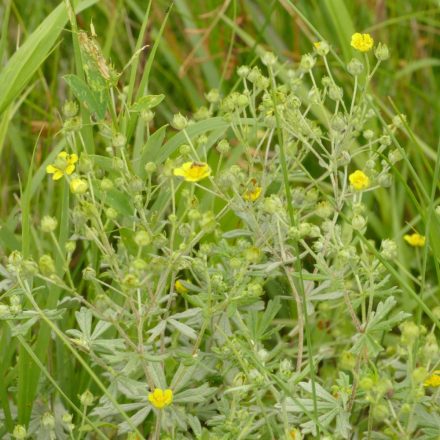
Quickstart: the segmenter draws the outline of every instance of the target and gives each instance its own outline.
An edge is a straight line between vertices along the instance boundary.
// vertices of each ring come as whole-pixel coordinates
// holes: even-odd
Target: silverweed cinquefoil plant
[[[2,270],[0,318],[11,327],[15,339],[44,328],[46,338],[61,349],[35,384],[41,399],[30,410],[28,421],[14,421],[13,438],[223,439],[431,439],[439,437],[439,393],[438,300],[429,285],[404,308],[402,298],[411,294],[407,283],[417,283],[422,252],[431,252],[422,233],[409,234],[419,220],[403,221],[397,235],[382,235],[377,229],[376,200],[389,192],[403,156],[395,141],[406,120],[400,114],[390,120],[375,105],[371,89],[374,74],[387,57],[388,49],[367,34],[353,34],[353,60],[337,68],[333,58],[334,49],[326,41],[317,41],[296,65],[280,61],[273,53],[261,51],[258,64],[237,68],[238,84],[231,93],[207,91],[207,103],[191,115],[175,114],[169,126],[156,127],[153,109],[166,97],[116,87],[120,75],[105,59],[95,38],[83,32],[79,41],[85,65],[85,81],[71,74],[65,78],[80,106],[91,115],[86,125],[78,115],[78,105],[70,102],[65,105],[61,145],[48,158],[46,186],[61,193],[62,206],[48,213],[34,234],[44,234],[46,246],[9,255]],[[80,374],[71,368],[72,389],[57,389],[53,371],[62,373],[65,357],[71,355]],[[411,252],[418,265],[407,269],[395,265],[397,252]],[[400,270],[408,280],[402,287],[393,276]],[[0,420],[15,417],[2,408]]]

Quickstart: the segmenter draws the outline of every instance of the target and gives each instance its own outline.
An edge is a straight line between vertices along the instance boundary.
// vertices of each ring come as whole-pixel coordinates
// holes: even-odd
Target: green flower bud
[[[322,201],[317,204],[315,211],[316,215],[317,215],[322,218],[329,218],[334,212],[334,210],[331,204],[327,201]]]
[[[277,61],[277,57],[271,52],[265,52],[262,57],[262,63],[267,66],[271,66],[275,65]]]
[[[351,75],[356,76],[360,75],[363,71],[364,70],[364,66],[362,62],[355,58],[348,63],[347,68],[348,71]]]
[[[118,148],[123,148],[126,144],[127,140],[125,136],[121,133],[117,132],[118,133],[114,133],[112,137],[112,143],[113,147]]]
[[[50,255],[45,254],[40,257],[39,262],[39,268],[41,273],[45,276],[49,276],[55,273],[55,266],[54,261]]]
[[[354,369],[356,364],[356,358],[354,354],[348,351],[344,351],[341,355],[339,361],[339,365],[341,369],[350,371]]]
[[[113,220],[114,220],[118,217],[118,213],[114,208],[110,207],[106,209],[105,213],[108,219]]]
[[[373,412],[372,412],[374,420],[378,421],[379,422],[384,420],[388,417],[389,413],[389,410],[387,405],[383,404],[379,404],[374,406],[373,407]]]
[[[27,433],[26,428],[22,425],[16,425],[14,428],[12,435],[16,440],[22,440],[26,438],[27,437]]]
[[[208,102],[212,104],[218,102],[220,99],[220,94],[218,90],[216,89],[211,89],[205,96]]]
[[[140,114],[142,120],[147,124],[149,124],[153,119],[155,115],[155,113],[150,109],[145,109],[147,110],[142,110]]]
[[[244,65],[238,67],[237,72],[238,76],[242,78],[247,78],[250,72],[250,68],[248,66]]]
[[[351,224],[352,224],[353,229],[360,231],[361,230],[366,226],[367,222],[365,218],[363,216],[359,215],[354,215],[356,216],[353,216]]]
[[[114,186],[113,181],[107,178],[105,178],[101,180],[100,184],[100,188],[104,191],[110,191]]]
[[[137,232],[136,233],[134,239],[135,243],[140,247],[144,247],[149,245],[151,242],[151,237],[149,233],[146,231],[142,230]]]
[[[381,248],[381,255],[386,259],[390,260],[394,260],[397,256],[397,247],[396,243],[392,240],[388,239],[386,239],[382,241]]]
[[[67,100],[64,104],[62,110],[63,113],[66,118],[71,118],[75,116],[78,112],[79,109],[78,105],[76,101]]]
[[[261,258],[261,251],[258,247],[252,246],[245,250],[245,259],[251,263],[257,263]]]
[[[211,116],[211,113],[209,109],[205,106],[201,106],[194,114],[193,116],[195,121],[199,121],[207,119]]]
[[[41,423],[44,428],[52,430],[55,426],[55,420],[54,416],[50,413],[49,412],[45,412],[42,417],[41,419]]]
[[[329,53],[330,49],[330,48],[329,44],[325,41],[314,42],[314,48],[316,53],[321,56],[325,56]]]
[[[88,390],[87,390],[80,396],[79,396],[81,404],[86,407],[90,406],[94,403],[93,402],[95,399],[94,395]]]
[[[150,174],[154,173],[157,169],[157,167],[155,163],[153,162],[147,162],[144,168],[147,173]]]
[[[188,121],[186,117],[179,113],[174,115],[171,124],[171,126],[177,130],[182,130],[186,128],[188,124]]]
[[[223,139],[217,144],[216,150],[221,154],[224,155],[229,153],[230,149],[230,145],[228,141],[229,140]]]
[[[402,155],[400,151],[396,149],[393,150],[388,153],[388,158],[391,164],[394,164],[398,162],[403,159]]]
[[[419,327],[413,322],[411,321],[407,321],[402,323],[399,327],[401,331],[401,341],[404,346],[412,346],[419,336],[420,335],[420,331]]]
[[[82,271],[83,279],[87,281],[92,280],[96,278],[96,271],[91,267],[87,267]]]
[[[376,59],[380,61],[384,61],[388,59],[389,57],[389,50],[386,44],[381,43],[379,42],[374,52],[375,52]]]
[[[415,369],[414,369],[411,376],[412,380],[414,384],[419,385],[423,383],[427,377],[428,376],[428,372],[426,368],[424,367],[419,367]]]
[[[304,54],[301,59],[299,68],[304,72],[309,72],[314,66],[316,62],[316,59],[310,54]]]
[[[360,389],[364,391],[368,391],[372,390],[373,386],[374,386],[374,382],[372,378],[368,376],[365,376],[360,379],[359,384]]]
[[[335,101],[339,101],[342,99],[343,95],[343,89],[335,84],[333,84],[329,87],[329,91],[328,91],[330,99],[331,99]]]
[[[55,231],[57,227],[58,223],[57,219],[53,217],[49,216],[44,216],[41,221],[40,227],[41,227],[42,232],[50,233]]]

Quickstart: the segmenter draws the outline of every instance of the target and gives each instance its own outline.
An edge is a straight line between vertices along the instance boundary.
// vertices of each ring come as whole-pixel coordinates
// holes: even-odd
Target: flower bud
[[[75,178],[70,181],[69,187],[70,186],[71,193],[80,195],[86,193],[88,189],[88,184],[86,180],[79,178]]]
[[[78,112],[79,107],[76,101],[67,100],[64,104],[62,110],[63,113],[66,118],[71,118],[75,116]]]
[[[386,259],[390,260],[394,260],[397,256],[397,247],[396,243],[392,240],[388,239],[386,239],[382,241],[381,248],[381,255]]]
[[[273,66],[277,61],[277,57],[271,52],[265,52],[262,57],[262,63],[267,66]]]
[[[41,420],[41,425],[47,429],[53,430],[55,426],[55,420],[54,416],[50,413],[49,412],[45,412],[42,417]]]
[[[315,52],[319,55],[322,56],[326,56],[329,52],[330,48],[329,44],[325,41],[320,41],[314,43]]]
[[[54,261],[50,255],[45,254],[41,256],[38,263],[40,272],[45,276],[49,276],[55,273],[55,266]]]
[[[306,54],[302,56],[300,63],[300,69],[305,72],[309,72],[314,66],[316,62],[316,59],[310,54]]]
[[[420,335],[420,331],[419,327],[413,322],[411,321],[407,321],[402,323],[399,327],[401,331],[401,341],[404,346],[412,346],[419,336]]]
[[[388,59],[389,57],[389,50],[386,44],[382,43],[379,42],[375,49],[375,55],[378,61],[384,61]]]
[[[220,94],[218,90],[216,89],[211,89],[205,96],[208,102],[212,104],[218,102],[220,99]]]
[[[186,128],[188,124],[188,121],[186,117],[179,113],[174,115],[171,124],[171,126],[177,130],[182,130]]]
[[[146,231],[145,230],[141,230],[141,231],[136,232],[134,239],[135,243],[140,247],[144,247],[149,245],[151,242],[151,238],[150,234]]]
[[[329,98],[335,101],[339,101],[342,99],[343,95],[343,89],[335,84],[332,84],[329,88]]]
[[[53,217],[49,216],[44,216],[41,221],[40,227],[41,227],[42,232],[50,233],[55,231],[57,227],[58,223],[57,219]]]
[[[16,440],[22,440],[26,438],[27,437],[27,433],[26,428],[22,425],[16,425],[14,428],[12,435]]]
[[[352,225],[353,229],[360,231],[361,230],[366,226],[367,222],[365,218],[363,216],[359,215],[355,215],[352,219]]]
[[[141,118],[146,124],[150,123],[153,119],[155,115],[155,113],[150,109],[145,109],[147,110],[142,110],[140,114]]]
[[[117,132],[118,133],[114,133],[112,139],[112,143],[113,147],[118,148],[123,148],[126,144],[127,140],[125,136],[121,133]]]
[[[96,278],[96,272],[93,268],[89,266],[82,270],[83,279],[87,281],[92,280]]]
[[[240,78],[245,78],[249,75],[250,71],[250,69],[248,66],[244,65],[240,66],[239,66],[237,70],[237,73]]]
[[[155,163],[153,162],[147,162],[144,167],[144,170],[149,174],[150,174],[154,173],[157,169],[157,167]]]
[[[95,398],[92,393],[88,390],[87,390],[80,396],[80,401],[83,406],[87,407],[92,405]]]
[[[364,66],[362,62],[355,58],[354,58],[348,63],[347,68],[348,71],[351,75],[356,76],[360,75],[363,71],[364,70]]]

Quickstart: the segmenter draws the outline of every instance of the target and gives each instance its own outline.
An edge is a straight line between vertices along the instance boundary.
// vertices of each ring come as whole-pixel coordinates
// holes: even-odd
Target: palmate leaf
[[[355,343],[350,351],[356,354],[360,353],[363,349],[367,349],[370,355],[375,356],[384,348],[378,343],[383,331],[388,331],[395,327],[400,322],[411,315],[402,311],[401,311],[389,318],[386,317],[396,305],[396,301],[394,297],[390,296],[383,302],[381,301],[378,305],[375,312],[373,312],[371,318],[362,334],[355,335]]]

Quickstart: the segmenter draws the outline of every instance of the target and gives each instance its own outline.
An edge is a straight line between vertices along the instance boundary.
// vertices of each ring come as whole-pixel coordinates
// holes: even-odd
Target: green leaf
[[[165,97],[165,95],[161,94],[159,95],[149,95],[143,96],[136,101],[131,107],[130,110],[134,112],[140,112],[142,111],[151,109],[155,107],[161,103]]]
[[[0,112],[4,111],[7,106],[19,96],[21,92],[31,80],[33,76],[43,63],[50,53],[57,39],[67,23],[68,18],[66,8],[63,1],[47,17],[27,39],[23,45],[15,52],[0,74]],[[97,0],[87,0],[80,3],[75,9],[77,13],[97,3]]]
[[[95,113],[101,120],[105,118],[106,110],[108,101],[107,96],[104,91],[94,91],[80,78],[73,74],[65,75],[64,78],[72,90],[73,93],[80,103],[84,105],[91,113]]]

